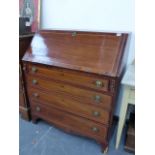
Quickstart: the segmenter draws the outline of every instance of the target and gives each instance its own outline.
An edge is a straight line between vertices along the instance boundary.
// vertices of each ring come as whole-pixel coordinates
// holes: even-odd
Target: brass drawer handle
[[[37,98],[38,96],[39,98],[39,94],[38,93],[34,93],[33,96]]]
[[[33,79],[32,82],[32,84],[36,85],[38,82],[37,80]]]
[[[42,111],[41,110],[41,109],[38,105],[36,108],[37,113],[38,112]]]
[[[94,98],[95,102],[97,103],[101,102],[101,96],[97,95],[95,95]]]
[[[99,129],[97,127],[93,127],[90,129],[94,132],[99,132]]]
[[[101,88],[99,87],[103,87],[103,82],[99,80],[96,80],[95,83],[96,87]]]
[[[100,116],[100,112],[96,111],[94,111],[92,112],[93,116],[98,117]]]
[[[24,65],[23,70],[26,71],[26,67]]]
[[[33,66],[32,69],[33,74],[34,73],[37,72],[37,68]]]

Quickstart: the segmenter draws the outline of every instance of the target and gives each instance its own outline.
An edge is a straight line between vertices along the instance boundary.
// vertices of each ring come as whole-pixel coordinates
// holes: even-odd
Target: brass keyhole
[[[72,35],[74,37],[78,34],[75,32],[73,32]]]

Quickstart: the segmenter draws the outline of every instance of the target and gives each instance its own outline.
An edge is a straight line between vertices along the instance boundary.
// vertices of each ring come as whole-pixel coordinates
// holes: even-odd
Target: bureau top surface
[[[32,40],[30,47],[25,54],[23,58],[23,61],[33,62],[37,63],[42,64],[76,70],[104,75],[113,76],[117,76],[120,65],[121,59],[124,52],[124,49],[126,42],[128,34],[106,33],[95,32],[65,31],[47,30],[43,30],[37,33],[36,33]]]

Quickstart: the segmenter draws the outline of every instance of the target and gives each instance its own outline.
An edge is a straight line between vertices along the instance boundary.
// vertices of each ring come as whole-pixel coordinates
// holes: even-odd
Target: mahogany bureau
[[[23,58],[24,69],[24,73],[26,81],[26,86],[29,100],[32,119],[35,123],[40,118],[68,132],[69,132],[95,139],[96,141],[100,143],[104,151],[106,152],[108,148],[108,143],[110,136],[110,127],[111,129],[114,107],[118,91],[119,83],[123,70],[125,60],[126,62],[125,45],[127,40],[128,34],[90,32],[50,30],[42,30],[34,35],[30,47],[25,54]]]

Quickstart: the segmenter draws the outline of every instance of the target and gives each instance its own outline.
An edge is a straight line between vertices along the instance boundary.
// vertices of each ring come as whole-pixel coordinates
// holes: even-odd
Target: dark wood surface
[[[62,81],[75,85],[81,85],[85,87],[94,89],[100,91],[110,91],[108,90],[109,84],[109,78],[104,78],[104,77],[100,75],[90,74],[87,73],[70,70],[64,69],[65,68],[52,67],[52,69],[48,69],[48,67],[35,65],[29,65],[28,68],[27,72],[29,72],[29,74],[35,76],[39,76],[52,79],[55,80]],[[96,81],[99,81],[97,80],[101,81],[103,86],[101,87],[97,87],[96,85]],[[35,68],[35,72],[34,70]]]
[[[135,152],[135,114],[133,113],[130,114],[130,119],[129,120],[127,132],[126,136],[125,147],[124,145],[125,150],[126,150],[133,153]]]
[[[32,42],[31,47],[27,52],[23,59],[23,60],[33,62],[45,64],[52,66],[56,66],[70,69],[99,74],[112,76],[116,77],[119,70],[120,62],[121,57],[127,37],[127,34],[122,34],[117,36],[117,33],[96,33],[80,32],[76,32],[76,33],[71,31],[65,32],[67,31],[41,31],[40,33],[35,35]]]
[[[61,109],[70,113],[75,114],[78,116],[81,116],[86,117],[95,121],[102,123],[106,125],[110,124],[109,123],[110,112],[104,109],[102,109],[98,107],[91,106],[82,102],[78,102],[78,101],[66,96],[62,96],[62,94],[58,94],[52,93],[47,94],[47,92],[43,92],[35,89],[30,89],[29,92],[30,102],[32,101],[41,102],[46,105],[51,105],[52,107],[56,107],[59,109]],[[37,98],[36,96],[37,93]]]
[[[34,35],[35,34],[29,34],[27,35],[20,35],[19,38],[19,59],[21,62],[23,55],[24,57],[24,55],[26,51],[30,45],[32,39]]]
[[[19,39],[19,76],[20,74],[19,81],[19,110],[22,118],[24,118],[26,120],[30,120],[30,115],[29,110],[28,99],[26,93],[25,85],[25,81],[23,75],[23,67],[22,60],[21,60],[26,51],[29,46],[31,41],[34,34],[31,34],[29,35],[20,36]]]
[[[34,76],[28,76],[27,79],[27,83],[29,87],[32,87],[38,90],[38,91],[42,91],[47,92],[47,90],[50,94],[52,93],[56,93],[61,94],[62,98],[63,96],[67,96],[76,100],[80,102],[82,102],[86,104],[94,105],[95,106],[104,108],[108,110],[111,110],[112,102],[112,96],[106,94],[100,93],[102,92],[93,91],[88,89],[84,89],[80,87],[76,87],[72,85],[69,85],[65,83],[59,83],[58,81],[56,82],[52,80],[49,80]],[[33,83],[34,79],[37,83],[35,84]]]
[[[33,39],[31,43],[31,47],[28,49],[23,58],[25,81],[29,99],[32,118],[34,122],[40,118],[61,128],[66,131],[93,138],[100,142],[104,150],[108,147],[108,143],[110,135],[110,130],[112,123],[113,114],[119,86],[119,83],[124,66],[123,64],[125,43],[127,39],[127,34],[106,33],[78,32],[75,33],[70,31],[54,31],[40,31]]]
[[[75,115],[70,115],[70,114],[60,110],[58,110],[55,108],[50,108],[50,107],[46,105],[46,106],[42,104],[34,103],[32,101],[32,113],[39,117],[43,118],[48,121],[64,128],[66,128],[75,132],[86,136],[94,138],[95,136],[95,139],[100,139],[100,141],[106,140],[107,130],[107,128],[106,127],[102,125],[89,120],[84,118],[73,116]],[[38,110],[37,112],[36,108],[40,108],[39,112]],[[96,129],[96,130],[94,129],[95,127]]]

